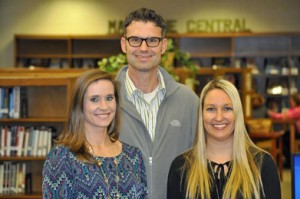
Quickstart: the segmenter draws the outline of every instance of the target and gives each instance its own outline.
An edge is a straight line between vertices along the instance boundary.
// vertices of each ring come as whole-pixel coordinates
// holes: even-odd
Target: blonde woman
[[[188,198],[193,199],[199,198],[206,199],[231,199],[235,198],[252,199],[281,199],[281,192],[278,171],[275,162],[269,154],[256,146],[250,139],[245,128],[242,106],[238,91],[234,85],[226,80],[220,79],[215,79],[210,82],[204,87],[200,96],[198,132],[194,145],[190,150],[177,157],[172,163],[169,173],[168,180],[168,199]]]

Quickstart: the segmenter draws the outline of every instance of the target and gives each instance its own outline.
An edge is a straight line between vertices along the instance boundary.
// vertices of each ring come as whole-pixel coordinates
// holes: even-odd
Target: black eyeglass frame
[[[160,42],[164,39],[163,38],[157,37],[149,37],[145,38],[133,36],[129,37],[124,37],[128,42],[130,46],[135,47],[140,47],[142,45],[143,41],[145,41],[147,46],[150,47],[155,47],[159,46]],[[131,44],[130,39],[134,39],[132,38],[136,39],[140,39],[141,40],[139,45],[135,45],[137,46]],[[148,42],[148,41],[152,39],[158,39],[158,41],[157,45],[153,46],[149,45]]]

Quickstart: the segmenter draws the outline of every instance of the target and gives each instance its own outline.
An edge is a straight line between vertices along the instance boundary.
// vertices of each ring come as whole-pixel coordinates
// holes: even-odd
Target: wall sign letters
[[[198,20],[187,20],[185,24],[186,24],[186,28],[185,32],[188,33],[224,33],[245,32],[251,32],[251,31],[246,25],[246,20],[244,19],[214,19],[210,20],[206,19],[200,19]],[[123,30],[122,31],[123,21],[121,20],[109,20],[108,23],[108,33],[111,34],[122,34]],[[177,20],[166,20],[167,30],[168,33],[175,33],[179,32],[178,29],[177,24]]]
[[[188,20],[186,23],[187,29],[186,33],[219,33],[238,32],[250,32],[250,29],[246,28],[246,23],[245,19],[233,19],[235,20],[227,19],[222,19],[208,20],[202,19],[200,20]]]

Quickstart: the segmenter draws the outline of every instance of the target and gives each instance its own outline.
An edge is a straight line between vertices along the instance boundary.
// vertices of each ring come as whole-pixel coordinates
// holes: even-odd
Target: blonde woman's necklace
[[[213,168],[212,163],[213,162],[209,161],[209,165],[211,170],[214,182],[215,189],[217,194],[218,199],[220,199],[220,194],[217,183],[217,176],[215,176],[215,172]]]
[[[217,193],[218,199],[222,198],[223,192],[224,187],[227,182],[227,178],[231,171],[231,161],[228,161],[222,164],[215,163],[209,160],[209,166],[211,170],[214,182],[215,182],[214,185]]]

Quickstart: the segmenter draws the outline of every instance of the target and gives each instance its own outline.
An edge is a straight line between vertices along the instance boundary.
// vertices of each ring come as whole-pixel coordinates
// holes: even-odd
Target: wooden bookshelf
[[[206,68],[215,65],[231,68],[236,67],[245,68],[255,66],[258,72],[253,74],[252,89],[261,94],[266,98],[266,106],[270,107],[272,103],[277,103],[279,112],[283,109],[282,105],[287,104],[288,98],[292,92],[300,91],[300,32],[262,32],[260,33],[190,33],[168,34],[167,37],[173,39],[176,46],[183,51],[190,53],[192,60],[196,62],[199,66]],[[28,67],[32,65],[46,67],[67,68],[98,68],[97,62],[103,58],[121,53],[120,42],[121,35],[113,35],[15,35],[15,67]],[[286,95],[270,95],[267,91],[270,86],[278,86],[283,82],[288,91]],[[267,69],[271,64],[278,68],[279,72],[276,76],[268,74]],[[283,74],[282,69],[286,65],[289,71],[288,74]],[[297,69],[298,73],[292,73]]]
[[[236,87],[239,91],[243,107],[244,113],[245,118],[252,118],[251,94],[253,93],[252,84],[252,77],[250,68],[232,68],[221,67],[217,68],[207,67],[203,67],[198,69],[197,73],[195,78],[197,81],[193,88],[195,92],[199,95],[203,87],[212,79],[216,77],[222,77],[232,82]],[[184,84],[186,83],[186,79],[195,75],[189,70],[184,68],[178,67],[173,70],[176,75],[179,76],[179,81]]]
[[[58,133],[62,130],[65,120],[68,105],[69,106],[72,88],[75,80],[78,75],[86,70],[78,70],[44,69],[37,69],[33,70],[16,68],[18,69],[0,69],[0,88],[19,86],[27,88],[28,108],[28,118],[0,118],[0,126],[5,126],[20,125],[30,127],[30,126],[49,125],[56,127]],[[26,173],[31,173],[32,178],[32,193],[20,194],[4,194],[0,195],[0,198],[6,199],[11,198],[33,199],[38,198],[42,198],[42,169],[45,156],[4,156],[6,157],[0,156],[0,164],[7,162],[11,162],[15,164],[20,163],[26,163]]]

